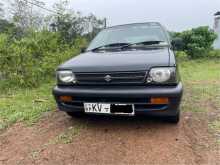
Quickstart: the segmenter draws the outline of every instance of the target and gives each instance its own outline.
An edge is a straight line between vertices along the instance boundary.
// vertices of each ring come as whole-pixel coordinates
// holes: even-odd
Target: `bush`
[[[183,44],[182,51],[185,51],[188,55],[189,57],[194,58],[206,57],[209,53],[212,49],[213,50],[212,46],[217,36],[214,32],[215,31],[210,30],[209,27],[199,27],[191,30],[185,31],[181,33],[177,33],[173,34],[173,37],[179,37],[183,40]]]
[[[213,50],[209,52],[209,57],[218,58],[220,58],[220,50]]]
[[[183,51],[179,51],[175,53],[177,54],[176,55],[177,59],[182,61],[183,60],[184,60],[188,59],[188,55]]]
[[[19,40],[15,39],[11,40],[9,36],[5,34],[0,34],[0,80],[7,82],[11,82],[6,86],[10,87],[14,86],[29,87],[36,87],[40,85],[44,81],[50,80],[53,75],[54,77],[54,72],[57,66],[68,59],[79,53],[80,46],[74,45],[61,44],[59,40],[59,34],[57,33],[46,31],[40,32],[30,32],[28,36],[26,36]],[[79,38],[76,40],[76,44],[86,44],[84,39]]]

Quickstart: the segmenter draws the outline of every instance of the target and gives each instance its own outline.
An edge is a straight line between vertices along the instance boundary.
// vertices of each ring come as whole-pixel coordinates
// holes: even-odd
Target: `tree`
[[[8,21],[4,19],[0,19],[0,33],[10,33],[11,31],[9,30],[13,28],[16,26],[12,23],[9,23]]]
[[[72,10],[68,9],[69,4],[69,0],[64,0],[59,3],[54,4],[54,11],[58,12],[55,14],[51,15],[50,24],[51,30],[60,33],[61,39],[64,43],[69,43],[73,42],[80,36],[86,36],[90,41],[104,26],[104,20],[98,18],[92,14],[88,16],[82,16],[80,12],[75,12]]]
[[[13,0],[13,2],[11,4],[11,12],[13,16],[13,21],[16,25],[17,26],[24,30],[33,29],[37,30],[41,28],[41,25],[44,19],[42,14],[41,13],[39,8],[38,7],[36,11],[35,9],[37,8],[32,4],[35,4],[39,6],[43,6],[45,5],[43,2],[34,0],[27,0],[29,1],[23,0]]]
[[[96,36],[96,35],[99,31],[105,27],[105,19],[98,19],[95,15],[91,14],[90,15],[84,18],[84,32],[90,41],[91,40]]]
[[[73,11],[68,9],[69,1],[65,0],[58,3],[57,2],[54,6],[54,11],[58,12],[56,13],[58,14],[53,14],[51,15],[50,24],[52,30],[59,33],[61,37],[61,40],[65,43],[70,43],[74,41],[79,35],[80,37],[83,31],[83,27],[82,25],[83,19],[80,12],[76,12],[76,13]]]
[[[175,35],[176,37],[180,37],[183,41],[183,49],[191,58],[195,58],[207,56],[208,52],[213,49],[212,45],[217,37],[213,30],[212,30],[208,27],[204,26],[206,27],[201,27],[195,28],[191,30],[185,31],[181,33],[176,33]]]

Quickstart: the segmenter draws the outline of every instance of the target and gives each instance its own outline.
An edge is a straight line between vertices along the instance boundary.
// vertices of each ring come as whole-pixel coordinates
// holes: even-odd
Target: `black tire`
[[[74,118],[81,118],[83,115],[83,113],[77,112],[66,112],[67,114],[68,115]]]
[[[166,121],[170,123],[177,124],[179,123],[180,119],[180,111],[178,111],[177,115],[173,116],[170,116],[166,117]]]

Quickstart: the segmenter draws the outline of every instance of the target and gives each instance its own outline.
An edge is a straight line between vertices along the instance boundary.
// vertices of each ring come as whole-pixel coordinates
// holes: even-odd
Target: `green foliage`
[[[189,56],[185,53],[187,52],[182,51],[178,51],[177,53],[176,51],[176,56],[178,60],[183,59],[185,59]]]
[[[180,37],[183,41],[183,51],[185,51],[189,56],[189,57],[193,58],[206,57],[209,53],[212,49],[213,50],[212,46],[217,36],[214,32],[215,31],[210,30],[209,27],[199,27],[191,30],[185,31],[181,33],[172,33],[172,36],[175,37]]]
[[[54,74],[55,68],[60,64],[70,58],[79,53],[79,46],[69,45],[65,44],[61,44],[59,40],[59,34],[47,31],[42,31],[40,32],[29,32],[29,35],[26,36],[19,40],[15,39],[11,40],[7,34],[0,34],[0,66],[2,83],[11,82],[7,84],[7,87],[17,86],[28,87],[35,87],[40,85],[44,81],[50,80],[50,79]],[[85,40],[78,38],[77,40],[77,44],[86,44]]]
[[[81,48],[86,47],[88,38],[91,39],[86,34],[92,33],[93,35],[88,35],[94,37],[92,36],[99,31],[97,29],[101,29],[104,22],[93,15],[87,17],[68,9],[69,5],[68,1],[62,0],[57,4],[55,4],[54,8],[57,13],[49,16],[40,18],[42,14],[38,11],[36,12],[35,8],[26,2],[17,0],[10,4],[13,11],[12,16],[12,22],[4,19],[0,19],[0,81],[1,79],[0,90],[3,90],[7,88],[26,87],[36,87],[46,81],[50,81],[55,74],[55,68],[63,62],[71,58],[79,53]],[[37,2],[43,5],[41,1]]]
[[[11,36],[11,37],[20,38],[20,37],[23,33],[21,29],[17,27],[16,27],[14,23],[11,23],[6,20],[2,19],[0,19],[0,33],[5,33]]]

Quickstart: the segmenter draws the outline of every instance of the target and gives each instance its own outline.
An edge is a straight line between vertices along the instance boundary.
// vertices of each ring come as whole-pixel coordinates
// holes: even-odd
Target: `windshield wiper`
[[[111,47],[109,48],[113,47],[119,49],[123,48],[122,47],[130,45],[130,43],[110,43],[112,44],[108,44],[101,46],[98,47],[90,50],[91,51],[104,50],[106,50],[106,48]]]
[[[142,41],[144,42],[131,43],[127,45],[121,46],[121,50],[122,49],[134,46],[139,45],[147,45],[152,46],[157,45],[161,43],[167,43],[164,41]],[[169,44],[165,44],[162,46],[166,46]]]
[[[142,41],[144,42],[130,43],[114,43],[108,44],[101,46],[98,47],[90,50],[89,51],[105,50],[108,50],[110,48],[120,49],[124,49],[135,45],[152,45],[150,46],[155,45],[157,45],[161,43],[165,43],[165,41]],[[164,45],[162,46],[167,46],[168,44]]]

